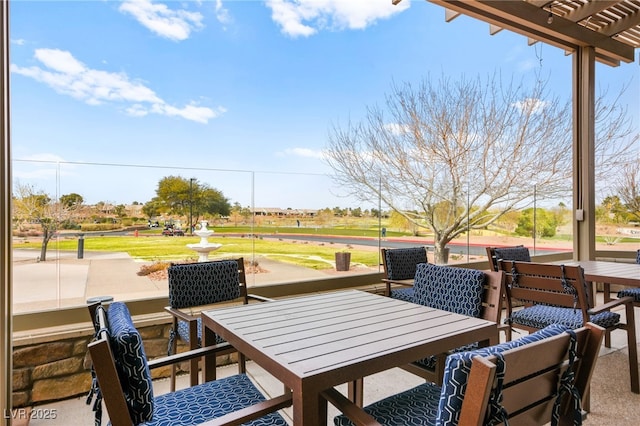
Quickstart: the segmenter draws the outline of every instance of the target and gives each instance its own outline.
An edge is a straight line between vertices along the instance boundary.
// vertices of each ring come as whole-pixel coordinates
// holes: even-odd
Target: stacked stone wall
[[[91,359],[88,352],[88,344],[93,338],[91,329],[79,334],[71,338],[63,337],[56,339],[54,335],[47,341],[22,344],[18,341],[14,342],[13,355],[13,408],[27,407],[87,395],[92,383],[91,368]],[[139,327],[148,359],[167,356],[168,338],[171,327],[170,322]],[[172,367],[164,367],[152,370],[153,379],[170,377]],[[179,364],[177,374],[188,372],[188,362]],[[233,362],[231,357],[222,357],[217,360],[219,364]],[[178,341],[178,353],[186,350],[184,343]]]

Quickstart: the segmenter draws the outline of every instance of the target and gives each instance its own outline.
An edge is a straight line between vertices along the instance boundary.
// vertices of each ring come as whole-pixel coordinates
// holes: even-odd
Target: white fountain
[[[210,252],[216,250],[221,247],[221,244],[213,243],[209,243],[207,238],[212,235],[215,231],[207,229],[208,221],[202,220],[200,228],[193,233],[200,237],[200,242],[196,244],[187,244],[187,247],[195,251],[199,254],[198,262],[204,262],[208,261],[208,257]]]

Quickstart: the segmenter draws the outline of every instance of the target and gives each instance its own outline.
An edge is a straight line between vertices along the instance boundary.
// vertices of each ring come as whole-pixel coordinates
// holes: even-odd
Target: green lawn
[[[335,252],[344,250],[344,246],[333,245],[329,243],[311,243],[288,241],[265,240],[260,238],[240,237],[230,237],[219,235],[207,238],[209,242],[222,244],[222,247],[211,254],[210,258],[235,255],[242,256],[249,258],[254,251],[257,256],[266,256],[273,259],[315,269],[325,269],[332,268]],[[167,237],[159,235],[146,235],[142,233],[139,237],[129,236],[85,236],[84,245],[84,251],[126,252],[133,258],[149,261],[157,261],[197,259],[197,254],[186,246],[186,244],[198,243],[200,239],[196,236],[174,237]],[[351,262],[371,266],[378,266],[378,250],[364,250],[348,249],[351,253]],[[47,250],[76,251],[78,246],[77,237],[51,241]],[[39,249],[42,244],[38,241],[20,243],[14,243],[14,248],[28,248]]]

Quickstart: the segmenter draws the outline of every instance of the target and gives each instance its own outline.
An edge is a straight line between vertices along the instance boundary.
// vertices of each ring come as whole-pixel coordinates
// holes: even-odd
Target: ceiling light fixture
[[[549,11],[548,17],[547,20],[547,24],[552,24],[553,22],[554,17],[552,11],[552,6],[550,6]]]

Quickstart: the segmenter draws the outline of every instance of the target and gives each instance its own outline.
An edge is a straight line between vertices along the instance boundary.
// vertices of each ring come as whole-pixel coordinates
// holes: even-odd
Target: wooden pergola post
[[[9,91],[9,4],[8,0],[0,0],[0,140],[0,235],[5,235],[0,240],[0,363],[0,401],[2,412],[0,419],[0,424],[10,424],[11,420],[9,414],[12,407],[12,326],[13,322],[12,313],[12,263],[11,212],[12,188],[10,132]]]
[[[595,260],[595,114],[595,51],[593,47],[585,46],[577,49],[573,56],[573,201],[573,246],[574,260]]]

